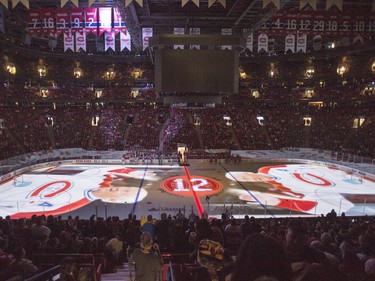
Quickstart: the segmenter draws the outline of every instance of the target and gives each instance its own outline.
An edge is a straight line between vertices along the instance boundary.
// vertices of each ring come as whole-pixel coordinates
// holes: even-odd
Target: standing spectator
[[[167,220],[167,215],[166,213],[162,213],[161,216],[161,220],[157,222],[156,226],[157,232],[157,241],[160,248],[162,252],[164,251],[168,251],[169,249],[169,228],[171,224],[169,220]]]
[[[153,220],[152,215],[149,215],[148,214],[146,223],[143,224],[142,229],[143,232],[149,232],[153,240],[155,239],[156,235],[156,225],[153,223],[152,218]]]
[[[132,258],[135,263],[136,267],[136,281],[155,281],[157,280],[163,265],[163,261],[157,244],[153,242],[151,234],[147,232],[143,232],[141,238],[141,247],[134,250],[132,254]]]
[[[42,247],[44,247],[51,233],[51,229],[47,227],[44,223],[44,221],[43,216],[39,216],[36,218],[36,222],[31,228],[31,234],[33,239],[41,241],[42,245]]]

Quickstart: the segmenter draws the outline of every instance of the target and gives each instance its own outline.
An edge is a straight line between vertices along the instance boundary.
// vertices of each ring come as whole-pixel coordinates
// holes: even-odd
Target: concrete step
[[[101,281],[134,281],[135,277],[135,275],[134,266],[129,267],[129,266],[126,262],[124,265],[117,267],[116,268],[116,272],[114,273],[101,274]]]

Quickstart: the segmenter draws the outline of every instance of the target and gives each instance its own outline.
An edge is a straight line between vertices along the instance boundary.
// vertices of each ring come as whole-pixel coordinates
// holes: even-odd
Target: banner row
[[[38,9],[29,9],[28,29],[30,34],[47,35],[51,34],[58,35],[69,31],[73,32],[82,32],[83,30],[87,34],[92,33],[100,37],[105,32],[110,33],[113,31],[116,35],[120,32],[126,32],[126,28],[125,23],[118,8],[116,7],[101,7],[97,8],[84,8],[86,9],[78,8],[66,9],[60,8],[56,9],[52,8]]]

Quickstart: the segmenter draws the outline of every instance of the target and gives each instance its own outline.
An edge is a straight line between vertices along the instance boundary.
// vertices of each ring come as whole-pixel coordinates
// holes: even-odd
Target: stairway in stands
[[[134,266],[129,266],[129,264],[128,263],[124,263],[124,265],[116,267],[117,272],[113,273],[102,274],[101,277],[101,281],[134,281],[135,277],[135,275]]]

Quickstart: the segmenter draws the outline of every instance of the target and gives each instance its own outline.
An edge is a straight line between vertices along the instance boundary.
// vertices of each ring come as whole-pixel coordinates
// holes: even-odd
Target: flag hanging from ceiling
[[[221,31],[221,35],[225,36],[229,36],[232,35],[232,29],[230,28],[222,28]],[[232,48],[232,46],[230,45],[222,45],[221,48],[222,50],[227,49],[231,50]]]
[[[74,42],[72,33],[69,31],[64,33],[64,52],[65,52],[70,49],[72,51],[74,51]]]
[[[70,0],[61,0],[60,2],[60,6],[61,8],[66,5],[66,3]]]
[[[296,48],[297,53],[303,52],[301,53],[306,53],[307,45],[307,35],[305,34],[298,34],[297,37],[297,50]]]
[[[18,3],[22,3],[28,10],[29,8],[29,0],[12,0],[12,8],[16,8],[15,7]]]
[[[343,4],[343,0],[326,0],[326,10],[329,10],[334,4],[341,12],[342,10]]]
[[[258,39],[258,53],[260,53],[263,49],[267,54],[268,52],[268,35],[263,33],[261,34],[259,34]]]
[[[315,9],[316,11],[317,1],[318,0],[300,0],[300,10],[304,8],[306,5],[310,5],[314,11]]]
[[[69,25],[68,9],[61,8],[56,10],[56,31],[57,35],[59,35],[68,31]]]
[[[184,34],[184,28],[180,28],[176,27],[174,29],[174,34]],[[174,45],[174,49],[184,49],[184,45]]]
[[[119,9],[118,7],[114,7],[113,12],[113,18],[114,16],[113,23],[113,27],[115,35],[116,35],[120,32],[126,32],[126,26]]]
[[[75,31],[75,51],[78,52],[81,50],[85,51],[86,53],[86,35],[84,31],[80,32],[81,31],[77,31],[76,33]]]
[[[200,35],[200,28],[190,28],[190,34],[193,35]],[[190,49],[200,49],[200,45],[190,45]]]
[[[80,8],[73,8],[71,11],[71,29],[74,34],[77,31],[82,31],[83,27],[83,17],[82,12],[84,11]]]
[[[142,8],[143,6],[143,0],[134,0],[137,4],[138,3]],[[127,7],[131,2],[132,4],[133,0],[126,0],[125,1],[125,7]]]
[[[5,33],[4,18],[4,11],[3,7],[0,6],[0,31],[1,33]]]
[[[201,0],[181,0],[181,7],[183,7],[190,1],[194,3],[198,8],[200,4],[199,1]]]
[[[99,21],[97,13],[97,8],[86,8],[85,11],[85,31],[87,36],[90,32],[94,34],[100,36],[102,33],[101,34],[99,30],[99,35],[98,34],[98,21]]]
[[[112,30],[112,7],[100,7],[99,10],[99,15],[98,19],[99,27],[99,31],[98,36],[100,36],[105,32],[109,34],[111,34]]]
[[[0,0],[0,4],[1,4],[6,8],[8,9],[8,0]]]
[[[45,35],[54,34],[56,33],[55,22],[56,14],[56,10],[51,8],[43,8],[45,9],[40,9],[41,21],[41,32]]]
[[[247,36],[246,41],[246,49],[249,49],[252,53],[253,51],[253,34],[251,34]]]
[[[78,5],[78,0],[71,0],[72,4],[73,3],[77,8],[79,4]]]
[[[41,10],[39,9],[31,9],[29,10],[28,21],[28,29],[31,35],[32,34],[36,34],[41,32],[41,14],[40,16]]]
[[[225,9],[226,7],[226,0],[208,0],[208,8],[209,8],[216,2],[220,3]]]
[[[288,53],[286,52],[291,51],[293,53],[295,53],[295,35],[293,34],[288,34],[285,38],[285,53]]]
[[[153,35],[153,29],[151,28],[142,28],[142,34],[143,50],[144,50],[149,47],[149,37],[150,39]]]
[[[112,32],[107,32],[103,33],[106,35],[104,35],[105,47],[104,51],[108,51],[106,50],[111,49],[114,51],[115,51],[115,37],[113,32],[111,31]]]
[[[131,51],[131,38],[130,33],[126,30],[120,32],[120,51],[123,51],[125,48]]]
[[[280,6],[280,0],[263,0],[263,8],[264,8],[270,4],[271,3],[273,3],[279,10]]]

